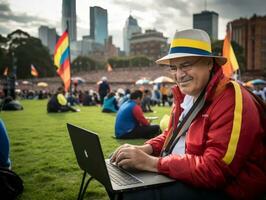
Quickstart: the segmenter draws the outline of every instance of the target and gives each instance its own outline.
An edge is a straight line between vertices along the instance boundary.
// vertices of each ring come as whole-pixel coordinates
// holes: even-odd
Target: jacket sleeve
[[[138,122],[140,125],[144,126],[148,126],[149,124],[148,120],[144,117],[144,115],[140,106],[136,105],[133,109],[133,114],[135,118]]]
[[[255,139],[255,133],[259,132],[260,123],[257,110],[252,100],[240,95],[242,95],[241,91],[234,90],[233,87],[229,87],[223,95],[218,100],[213,103],[208,111],[208,118],[205,127],[201,127],[203,115],[197,117],[191,126],[186,137],[186,154],[182,155],[176,155],[172,154],[168,156],[160,158],[158,164],[158,171],[171,177],[191,184],[195,186],[209,188],[216,188],[226,183],[228,177],[236,176],[239,172],[247,156],[251,152]],[[201,149],[202,147],[202,153],[196,154],[187,152],[188,145],[193,148],[193,143],[197,143],[197,141],[193,141],[197,136],[197,131],[203,131],[206,138],[204,143],[194,148]],[[201,123],[197,123],[198,119]]]

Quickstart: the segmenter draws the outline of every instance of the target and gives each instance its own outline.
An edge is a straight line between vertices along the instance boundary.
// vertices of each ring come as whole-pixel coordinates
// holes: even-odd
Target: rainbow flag
[[[227,58],[227,63],[222,66],[223,72],[226,77],[232,78],[233,73],[239,69],[239,66],[233,49],[231,44],[230,31],[228,31],[225,37],[223,45],[223,56]]]
[[[36,69],[32,63],[31,66],[31,75],[35,77],[38,77],[39,75]]]
[[[64,83],[65,89],[65,91],[68,91],[70,87],[71,80],[70,73],[70,55],[69,38],[68,33],[66,30],[59,39],[55,47],[54,60],[54,65],[56,66],[58,75],[60,76]]]

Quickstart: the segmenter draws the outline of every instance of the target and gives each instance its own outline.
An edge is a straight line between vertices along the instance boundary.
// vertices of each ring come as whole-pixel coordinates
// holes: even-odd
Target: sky
[[[205,0],[118,0],[76,0],[77,25],[78,39],[81,39],[83,35],[89,35],[89,6],[99,6],[108,10],[108,27],[109,35],[113,35],[113,43],[117,46],[123,49],[123,35],[122,30],[125,25],[126,20],[130,14],[139,21],[138,23],[142,30],[151,29],[155,29],[163,33],[169,40],[173,37],[176,30],[180,30],[192,28],[193,24],[193,14],[205,10]],[[44,25],[51,27],[56,28],[58,34],[61,34],[61,18],[62,0],[0,0],[0,34],[5,36],[13,31],[17,29],[21,29],[38,38],[38,30],[39,26]],[[255,13],[261,16],[266,15],[266,0],[207,0],[207,10],[219,13],[218,38],[223,39],[225,35],[226,25],[228,22],[241,17],[249,18]]]

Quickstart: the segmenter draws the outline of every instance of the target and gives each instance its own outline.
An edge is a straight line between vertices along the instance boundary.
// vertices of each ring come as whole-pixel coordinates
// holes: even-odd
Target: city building
[[[118,48],[113,44],[113,40],[112,36],[109,36],[108,39],[105,40],[105,57],[108,58],[114,57],[119,55],[119,48]]]
[[[50,28],[47,26],[40,26],[38,30],[38,32],[39,38],[44,46],[48,47],[50,55],[52,55],[54,54],[55,44],[56,46],[57,36],[56,29],[54,28]]]
[[[87,36],[84,36],[82,39],[71,43],[70,49],[71,51],[71,61],[73,61],[79,56],[84,56],[93,57],[93,59],[97,60],[102,61],[105,55],[105,46],[99,43],[97,43],[91,38]]]
[[[68,24],[68,29],[70,41],[76,41],[77,39],[77,34],[76,17],[76,0],[62,0],[62,32],[64,32],[67,28],[67,22]]]
[[[168,50],[167,38],[162,35],[164,34],[155,30],[146,30],[145,33],[133,33],[131,38],[130,41],[130,55],[133,56],[140,55],[144,55],[148,57],[152,60],[154,61],[166,55]]]
[[[130,15],[126,21],[125,25],[123,29],[123,47],[126,55],[129,55],[130,51],[130,40],[133,33],[141,33],[141,28],[138,24],[137,20]]]
[[[96,42],[101,44],[104,45],[105,41],[108,37],[108,23],[107,10],[97,6],[93,6],[95,7],[90,7],[90,35],[95,41]]]
[[[206,10],[204,11],[200,12],[202,13],[193,14],[193,28],[196,29],[201,29],[205,31],[209,34],[210,37],[213,41],[218,39],[218,13],[212,11],[208,11]]]
[[[243,48],[244,52],[245,66],[245,70],[250,71],[261,71],[266,70],[266,16],[257,16],[255,15],[249,19],[243,18],[238,19],[228,23],[228,27],[230,23],[232,31],[231,40],[237,43]]]

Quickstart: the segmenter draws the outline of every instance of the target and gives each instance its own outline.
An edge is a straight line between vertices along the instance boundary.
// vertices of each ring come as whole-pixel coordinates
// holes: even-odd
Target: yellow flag
[[[222,66],[223,72],[225,76],[231,78],[234,72],[239,69],[239,66],[233,49],[231,43],[230,32],[227,32],[227,33],[224,40],[223,47],[223,56],[227,58],[227,63]]]
[[[108,72],[112,72],[112,67],[108,62],[107,64],[107,70]]]
[[[8,67],[6,67],[3,74],[5,76],[9,75],[8,74]]]
[[[39,76],[38,72],[32,63],[31,68],[31,75],[35,77],[38,77]]]

